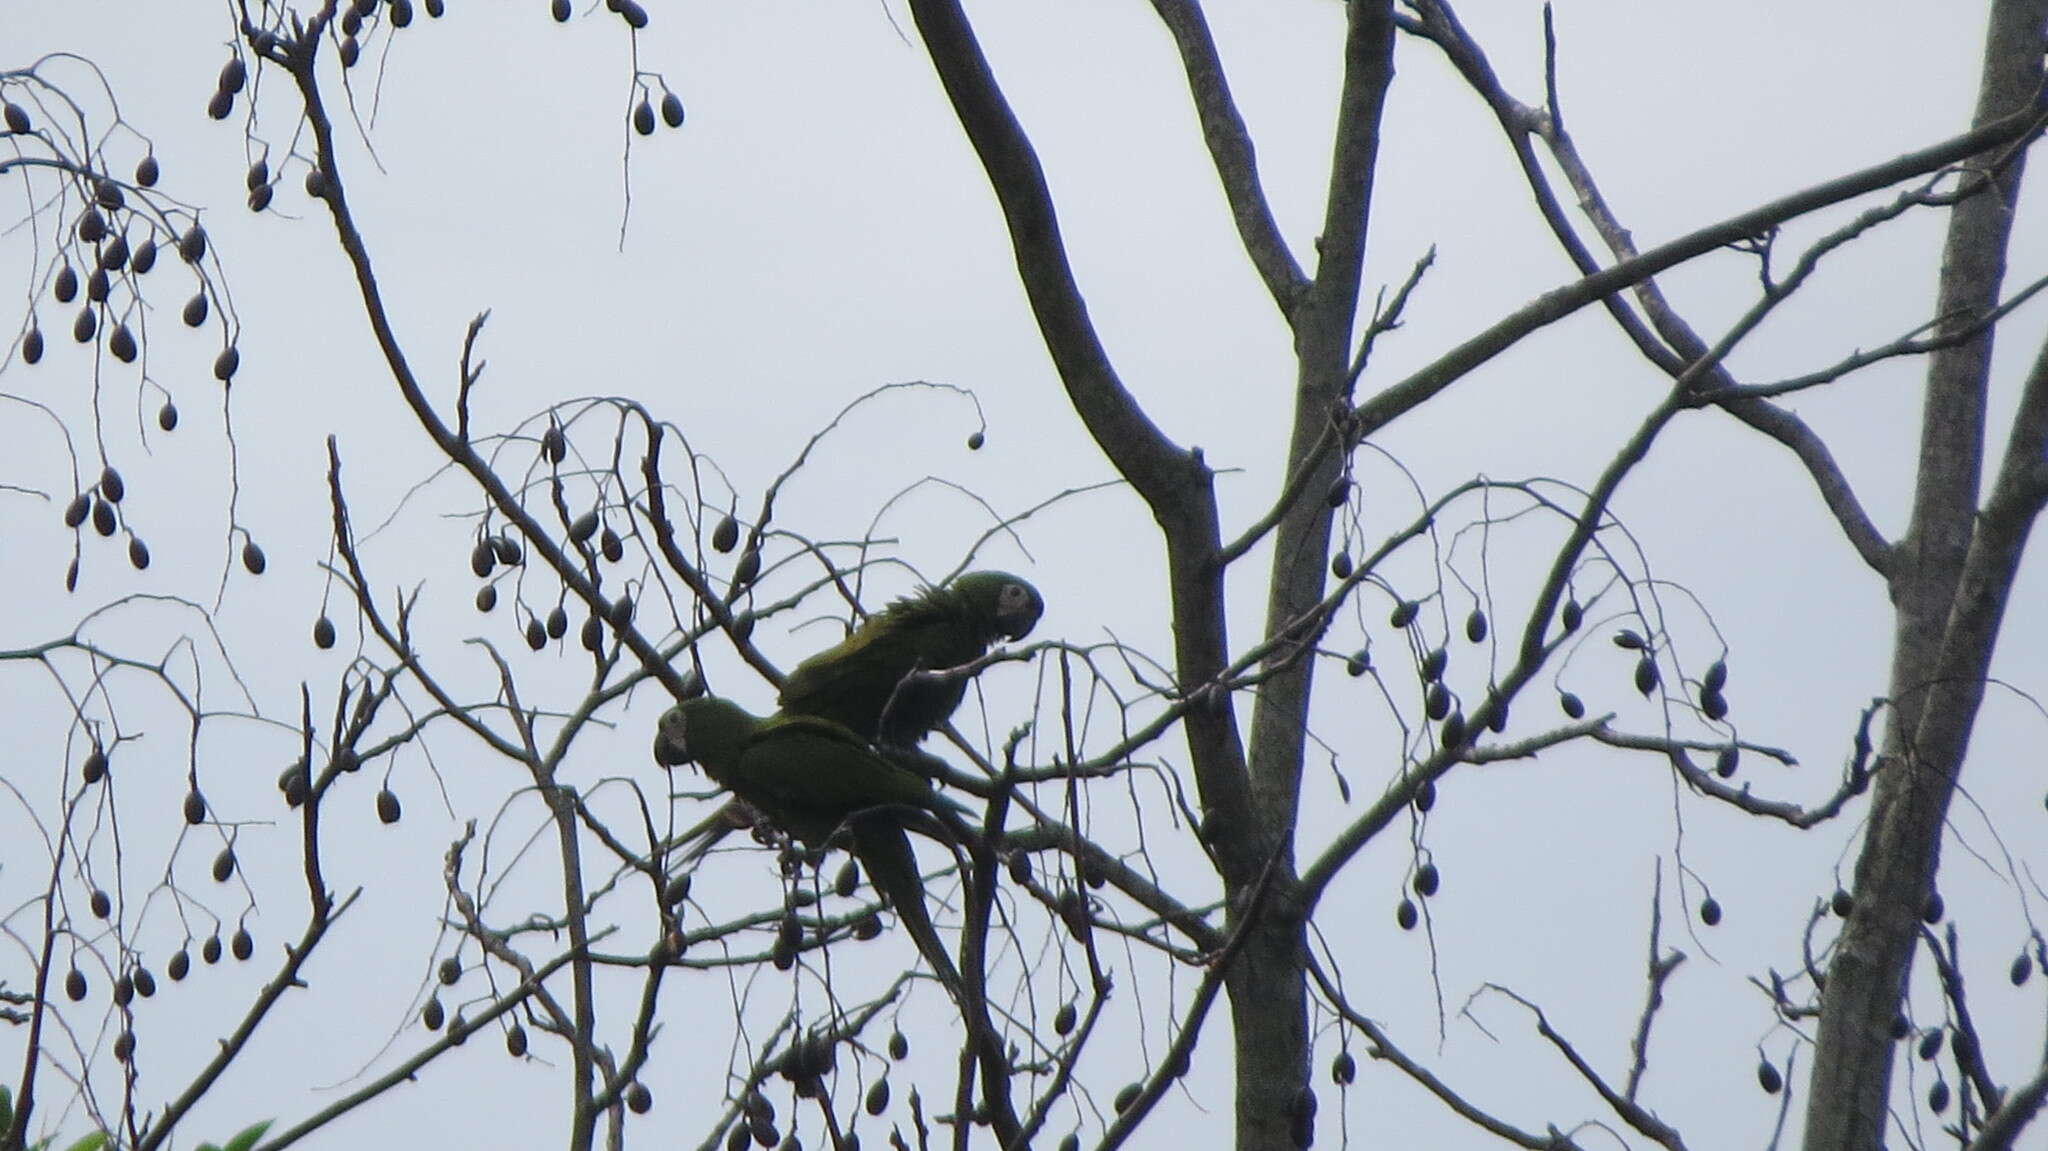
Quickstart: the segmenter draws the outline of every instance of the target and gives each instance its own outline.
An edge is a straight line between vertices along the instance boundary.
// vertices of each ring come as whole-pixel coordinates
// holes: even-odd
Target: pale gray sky
[[[678,426],[733,479],[743,510],[832,412],[880,383],[924,379],[975,390],[988,419],[987,448],[970,454],[973,407],[951,396],[901,395],[856,415],[785,494],[778,520],[813,537],[855,538],[892,493],[929,475],[970,488],[1004,514],[1112,474],[1066,405],[1019,290],[994,200],[898,4],[658,5],[635,47],[601,4],[558,27],[541,0],[449,0],[450,15],[375,41],[350,79],[367,136],[345,130],[348,186],[406,350],[435,398],[451,401],[463,325],[489,308],[476,425],[495,432],[571,396],[630,395]],[[1447,1029],[1439,1040],[1430,951],[1391,922],[1410,851],[1397,832],[1360,855],[1318,919],[1357,1003],[1474,1100],[1524,1127],[1569,1126],[1601,1108],[1500,999],[1455,1013],[1488,980],[1536,998],[1606,1073],[1621,1077],[1640,996],[1652,865],[1665,861],[1667,942],[1692,954],[1671,985],[1645,1097],[1699,1147],[1762,1146],[1776,1111],[1753,1081],[1758,1040],[1781,1062],[1789,1043],[1747,977],[1795,968],[1806,908],[1832,888],[1854,821],[1797,834],[1681,794],[1653,761],[1571,748],[1541,761],[1453,772],[1424,840],[1446,876],[1432,910]],[[354,632],[325,654],[304,639],[319,607],[328,532],[323,437],[338,435],[359,531],[380,523],[437,464],[383,371],[329,224],[300,191],[291,92],[263,73],[253,136],[286,171],[269,214],[243,206],[244,134],[203,114],[231,33],[222,6],[0,0],[0,69],[71,50],[100,64],[130,125],[155,141],[167,191],[203,208],[240,320],[238,518],[269,550],[265,579],[231,573],[218,627],[265,716],[295,723],[302,679],[327,711]],[[980,36],[1046,166],[1080,283],[1124,379],[1167,433],[1208,453],[1231,523],[1257,515],[1277,479],[1292,386],[1288,338],[1230,229],[1166,34],[1143,4],[974,5]],[[1674,5],[1564,0],[1557,11],[1566,120],[1644,247],[1768,198],[1959,132],[1974,100],[1979,13],[1900,3]],[[1858,712],[1885,685],[1888,606],[1789,456],[1716,412],[1684,416],[1616,501],[1653,569],[1703,600],[1733,648],[1730,694],[1744,738],[1793,750],[1798,771],[1745,767],[1760,792],[1812,801],[1832,789]],[[396,829],[374,822],[367,779],[337,801],[329,884],[367,895],[179,1145],[273,1115],[289,1125],[422,1041],[411,1017],[441,915],[440,856],[464,819],[507,816],[495,857],[518,851],[538,816],[507,771],[450,731],[428,741],[455,818],[416,750],[391,769],[409,817]],[[167,260],[150,284],[149,368],[185,414],[164,438],[129,369],[106,363],[96,398],[155,564],[140,578],[91,536],[80,593],[64,597],[66,460],[20,406],[0,481],[55,493],[0,499],[0,571],[13,605],[0,647],[27,646],[127,590],[213,600],[227,552],[227,471],[211,362],[220,331],[178,325],[186,270]],[[1429,46],[1403,39],[1381,154],[1367,284],[1397,283],[1432,244],[1438,262],[1361,385],[1382,387],[1569,275],[1486,111]],[[1662,389],[1605,317],[1592,310],[1537,336],[1374,438],[1434,494],[1475,474],[1589,483]],[[2040,1044],[2039,982],[2015,992],[2002,974],[2028,929],[2000,847],[2039,858],[2042,714],[2010,691],[1990,695],[1943,883],[1963,925],[1994,1066],[2030,1067]],[[1342,10],[1329,0],[1213,4],[1209,13],[1284,233],[1309,265],[1327,164]],[[1038,635],[1164,650],[1166,624],[1150,515],[1116,490],[1075,499],[984,554],[1031,577],[1050,604]],[[1733,359],[1745,379],[1788,377],[1889,339],[1927,318],[1941,221],[1920,214],[1843,253]],[[383,591],[424,581],[422,647],[458,683],[489,692],[478,633],[512,647],[528,698],[569,701],[588,668],[518,647],[507,610],[479,618],[469,606],[466,482],[441,475],[369,547]],[[563,1127],[565,1052],[520,1067],[487,1036],[312,1141],[544,1145]],[[1883,528],[1902,527],[1916,423],[1917,366],[1899,363],[1789,403],[1821,429]],[[631,1136],[693,1145],[722,1095],[737,990],[722,974],[678,972],[647,1078],[659,1101]],[[1356,793],[1348,808],[1312,757],[1302,843],[1309,855],[1389,777],[1399,741],[1381,703],[1330,667],[1317,718]],[[1321,1144],[1421,1146],[1491,1146],[1407,1082],[1369,1063],[1345,1103],[1323,1078]],[[167,1091],[242,1010],[260,965],[210,970],[146,1004],[144,1093]],[[166,714],[128,758],[151,776],[122,799],[126,891],[149,892],[168,859],[185,739]],[[201,770],[223,819],[280,819],[273,777],[292,754],[290,736],[249,723],[206,736]],[[1082,1062],[1097,1107],[1160,1052],[1167,977],[1152,960],[1118,953],[1117,1038]],[[964,496],[931,486],[881,520],[897,555],[933,573],[951,568],[989,519]],[[48,825],[62,741],[47,680],[14,666],[6,698],[18,744],[6,773]],[[1192,1075],[1138,1142],[1209,1144],[1228,1117],[1228,1040],[1219,1010]],[[33,298],[52,351],[33,371],[10,363],[0,389],[54,406],[79,430],[93,367],[44,291]],[[1462,12],[1517,96],[1541,93],[1540,6],[1516,1]],[[1710,336],[1748,304],[1754,264],[1726,253],[1670,277],[1671,295]],[[659,700],[646,694],[573,759],[582,782],[629,773],[658,788],[643,749]],[[1597,638],[1568,665],[1566,684],[1639,729],[1660,723],[1627,684],[1630,661]],[[1996,673],[2021,689],[2048,683],[2039,563],[2016,595]],[[0,805],[1,908],[21,909],[47,871],[23,810]],[[683,129],[629,137],[630,48],[687,102]],[[926,1097],[950,1093],[943,995],[924,985],[910,1013]],[[1369,450],[1358,463],[1370,541],[1414,514],[1407,481]],[[2000,330],[1994,443],[2044,326],[2037,308]],[[1678,847],[1729,912],[1697,940],[1679,930],[1672,863]],[[292,875],[257,867],[259,958],[302,919]],[[9,340],[41,277],[24,230],[0,234]],[[139,603],[100,633],[148,651],[194,617]],[[881,979],[913,955],[899,934],[834,956],[834,976]],[[991,729],[1025,717],[1038,669],[991,672]],[[759,851],[720,861],[755,885],[715,897],[726,914],[763,904],[772,862]],[[763,969],[744,1015],[756,1041],[790,1001],[790,977]],[[1247,644],[1263,612],[1261,557],[1232,583],[1234,640]],[[1189,843],[1141,785],[1162,872],[1189,875]],[[2010,284],[2041,275],[2048,253],[2040,213],[2021,212]],[[241,906],[203,876],[216,841],[180,850],[175,873],[217,910]],[[767,626],[761,643],[787,667],[830,633]],[[1493,588],[1510,605],[1530,588],[1503,531]],[[160,894],[139,937],[160,958],[181,936]],[[1701,653],[1708,633],[1683,594],[1666,595],[1675,635]],[[245,828],[246,857],[291,850],[290,825]],[[726,662],[719,688],[764,711],[773,694]],[[1110,846],[1135,848],[1108,788],[1094,828]],[[1509,734],[1534,734],[1557,713],[1532,687]],[[81,65],[46,67],[105,125]],[[1479,660],[1457,639],[1452,674],[1472,694]],[[1788,227],[1781,251],[1843,219],[1839,213]],[[124,170],[141,149],[120,135],[106,146]],[[18,947],[0,965],[11,987],[28,968]],[[1364,601],[1385,654],[1384,604]]]

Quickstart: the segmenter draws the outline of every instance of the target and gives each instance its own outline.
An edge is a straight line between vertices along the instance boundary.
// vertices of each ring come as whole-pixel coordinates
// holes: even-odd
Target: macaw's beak
[[[685,718],[680,709],[671,708],[663,715],[658,723],[653,742],[653,759],[662,766],[678,766],[688,764],[694,760],[685,738]]]
[[[1034,594],[1016,607],[999,615],[998,622],[1006,639],[1012,642],[1022,640],[1033,631],[1042,614],[1043,602]]]

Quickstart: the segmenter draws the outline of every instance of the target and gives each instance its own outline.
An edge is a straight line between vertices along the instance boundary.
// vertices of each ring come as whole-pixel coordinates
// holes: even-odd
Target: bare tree
[[[1545,91],[1525,103],[1446,2],[1350,0],[1319,232],[1307,247],[1283,236],[1200,4],[1155,0],[1246,258],[1292,340],[1288,439],[1262,512],[1227,516],[1210,461],[1156,422],[1093,326],[1037,153],[957,0],[908,0],[918,39],[1002,209],[1021,285],[1073,414],[1159,529],[1171,650],[1050,636],[927,676],[1036,682],[1032,695],[989,689],[980,734],[950,726],[927,768],[975,813],[976,836],[937,836],[922,858],[958,938],[958,1001],[902,967],[862,962],[886,922],[856,869],[637,749],[669,702],[783,680],[778,660],[822,611],[855,627],[903,565],[874,526],[789,522],[777,500],[859,408],[972,400],[952,383],[881,384],[827,421],[771,483],[748,493],[695,441],[655,396],[570,397],[504,429],[473,417],[492,333],[487,313],[470,322],[452,373],[428,368],[405,341],[352,198],[367,176],[365,64],[416,20],[408,0],[238,5],[235,46],[207,109],[250,141],[249,208],[295,193],[332,233],[388,379],[433,450],[419,489],[370,514],[351,485],[367,446],[326,439],[329,545],[316,647],[357,646],[343,673],[280,718],[213,635],[229,580],[263,575],[270,561],[232,512],[214,601],[121,596],[71,632],[0,653],[55,683],[67,766],[61,788],[9,785],[24,825],[0,864],[38,879],[3,923],[18,955],[0,970],[0,1006],[25,1039],[0,1118],[0,1151],[43,1145],[65,1089],[104,1146],[163,1146],[246,1055],[361,893],[334,872],[326,822],[346,796],[399,823],[398,764],[411,757],[482,804],[451,821],[437,959],[403,1010],[420,1018],[347,1093],[314,1112],[245,1127],[235,1148],[284,1148],[427,1074],[484,1031],[517,1059],[560,1063],[570,1148],[620,1147],[655,1101],[651,1074],[713,1010],[730,1013],[727,1065],[688,1114],[706,1146],[856,1145],[862,1127],[897,1146],[1120,1146],[1189,1073],[1204,1038],[1228,1030],[1236,1146],[1308,1147],[1319,1132],[1318,1045],[1342,1100],[1367,1065],[1430,1096],[1475,1131],[1524,1148],[1715,1142],[1661,1118],[1648,1077],[1653,1031],[1685,955],[1665,940],[1668,907],[1713,927],[1723,910],[1689,868],[1654,882],[1644,988],[1626,1062],[1609,1068],[1534,995],[1490,981],[1472,995],[1532,1020],[1547,1063],[1577,1077],[1602,1110],[1517,1117],[1382,1023],[1331,891],[1380,843],[1404,854],[1397,927],[1427,929],[1442,876],[1425,834],[1442,780],[1592,745],[1667,768],[1676,801],[1800,831],[1863,819],[1855,876],[1805,921],[1793,970],[1754,973],[1759,1017],[1805,1064],[1806,1146],[1857,1149],[1919,1139],[1918,1100],[1891,1082],[1900,1039],[1954,1070],[1925,1101],[1963,1147],[2010,1147],[2048,1096],[2048,1064],[1992,1068],[1969,1008],[1960,934],[1935,889],[1942,844],[2029,529],[2048,496],[2048,352],[2029,376],[1989,494],[1981,499],[1993,335],[2043,285],[2003,283],[2026,150],[2041,133],[2045,0],[1995,3],[1972,126],[1640,250],[1565,125],[1558,35],[1544,11]],[[182,322],[225,329],[213,366],[229,443],[238,336],[224,269],[193,209],[159,187],[155,148],[120,114],[111,80],[55,57],[0,75],[6,118],[0,172],[26,189],[30,302],[6,369],[16,401],[52,415],[71,457],[68,588],[77,586],[92,536],[127,535],[130,566],[150,566],[97,396],[120,387],[168,436],[181,420],[148,327],[159,250],[194,274]],[[1706,604],[1656,573],[1614,504],[1684,415],[1723,414],[1789,452],[1897,611],[1890,688],[1841,733],[1853,752],[1826,794],[1802,801],[1737,773],[1744,758],[1793,759],[1729,720],[1729,656]],[[1546,230],[1578,274],[1393,379],[1373,356],[1422,298],[1435,253],[1385,278],[1366,244],[1395,60],[1412,53],[1445,60],[1495,119]],[[1384,433],[1549,325],[1597,306],[1639,358],[1656,397],[1631,434],[1584,477],[1475,478],[1368,507],[1363,474],[1400,482]],[[1947,216],[1936,311],[1914,329],[1777,380],[1744,379],[1730,358],[1833,257],[1908,217]],[[134,1001],[224,955],[252,960],[258,800],[292,810],[291,853],[258,861],[302,889],[304,924],[206,1059],[145,1074]],[[1911,525],[1889,540],[1822,436],[1782,401],[1912,357],[1929,372]],[[1309,819],[1312,766],[1345,683],[1365,680],[1394,755],[1347,749],[1379,785],[1360,801],[1330,755],[1344,805],[1332,831]],[[485,634],[450,641],[403,549],[380,542],[392,523],[437,520],[452,482],[461,532],[433,531],[440,555],[466,558]],[[1743,312],[1716,332],[1673,305],[1658,277],[1732,248],[1755,269]],[[575,18],[605,20],[637,53],[624,117],[629,144],[684,122],[680,97],[636,58],[648,11],[617,0]],[[170,722],[188,732],[173,821],[129,798],[122,745]],[[60,306],[92,356],[93,403],[79,413],[32,387]],[[989,518],[946,576],[1029,540],[1035,518],[1088,491],[1076,485]],[[254,754],[280,755],[279,796],[225,795],[217,732],[245,728]],[[1655,721],[1632,723],[1584,668],[1606,638]],[[1923,945],[1938,974],[1940,1024],[1914,1023],[1908,971]],[[1227,626],[1230,581],[1261,588],[1264,622],[1249,640]],[[1790,1114],[1793,1059],[1760,1048],[1759,1082]],[[636,760],[583,775],[617,726]],[[172,827],[150,880],[136,824]],[[169,611],[179,639],[151,653],[144,618]],[[210,850],[208,897],[180,876]],[[2035,932],[2011,981],[2048,959]],[[1825,220],[1802,245],[1781,228]]]

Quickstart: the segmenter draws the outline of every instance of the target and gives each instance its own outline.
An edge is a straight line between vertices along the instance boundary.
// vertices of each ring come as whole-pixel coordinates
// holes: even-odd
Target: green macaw
[[[923,883],[904,825],[906,808],[930,812],[963,842],[972,835],[961,818],[965,809],[934,792],[925,779],[879,756],[862,738],[835,721],[813,717],[780,715],[764,720],[723,699],[707,696],[690,700],[664,713],[654,739],[654,759],[669,766],[695,762],[710,777],[810,847],[821,847],[844,826],[852,838],[852,851],[877,889],[892,905],[926,960],[956,999],[961,993],[961,976],[926,912]]]
[[[997,639],[1020,640],[1031,632],[1043,612],[1043,600],[1030,582],[1000,571],[979,571],[963,574],[941,588],[926,588],[870,616],[844,641],[803,661],[788,676],[779,695],[782,714],[827,719],[885,747],[911,747],[949,719],[965,695],[965,679],[939,684],[905,681],[915,671],[939,671],[964,665],[982,656]]]

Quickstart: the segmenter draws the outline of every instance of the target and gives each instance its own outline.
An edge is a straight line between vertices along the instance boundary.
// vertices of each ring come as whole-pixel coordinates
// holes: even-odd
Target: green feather
[[[763,721],[722,698],[702,697],[673,708],[663,716],[655,740],[655,759],[666,764],[697,763],[707,775],[759,810],[772,822],[813,848],[821,847],[844,827],[851,833],[852,850],[878,891],[892,904],[921,952],[952,993],[959,994],[960,977],[925,908],[923,882],[903,823],[910,807],[932,813],[957,837],[968,837],[963,808],[933,791],[924,779],[878,755],[856,734],[833,721],[807,716],[777,716]]]
[[[1030,633],[1043,611],[1043,600],[1029,583],[1005,572],[985,571],[964,574],[942,588],[927,588],[895,602],[869,618],[844,641],[803,661],[787,678],[779,698],[783,714],[824,718],[880,743],[907,747],[947,721],[965,696],[966,680],[945,684],[905,683],[912,672],[955,668],[981,657],[997,639],[1019,640]]]

